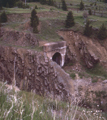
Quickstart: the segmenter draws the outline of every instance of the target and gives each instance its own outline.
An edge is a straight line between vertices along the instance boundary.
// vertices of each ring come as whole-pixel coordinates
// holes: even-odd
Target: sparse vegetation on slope
[[[79,107],[74,104],[73,101],[71,103],[67,103],[56,100],[49,99],[42,97],[39,96],[34,94],[35,93],[30,93],[22,91],[16,92],[15,89],[10,89],[4,86],[6,85],[2,83],[0,83],[0,120],[10,120],[14,119],[33,120],[42,120],[40,119],[47,120],[72,120],[70,119],[75,120],[75,119],[82,120],[93,120],[97,119],[101,120],[106,119],[101,111],[97,112],[95,111],[97,110],[91,110]]]

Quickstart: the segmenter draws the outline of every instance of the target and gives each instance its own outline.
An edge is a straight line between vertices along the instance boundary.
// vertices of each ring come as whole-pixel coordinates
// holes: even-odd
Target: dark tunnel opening
[[[61,65],[61,60],[62,62],[61,55],[61,54],[57,52],[57,53],[54,54],[52,58],[52,60],[56,62],[57,64]]]

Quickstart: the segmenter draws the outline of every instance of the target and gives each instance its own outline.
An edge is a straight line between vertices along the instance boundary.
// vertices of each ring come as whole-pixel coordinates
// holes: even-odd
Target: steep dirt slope
[[[34,46],[39,45],[39,41],[38,40],[35,36],[34,34],[30,33],[21,32],[13,30],[6,28],[1,28],[0,33],[0,39],[8,44],[10,44],[20,46]]]
[[[88,68],[89,68],[93,67],[96,63],[100,62],[101,63],[106,67],[107,67],[107,49],[106,51],[105,47],[101,46],[101,45],[97,40],[93,40],[84,36],[81,35],[81,34],[73,32],[74,31],[59,31],[58,34],[64,38],[67,42],[67,46],[68,46],[71,53],[71,56],[75,58],[75,60],[80,62],[80,59],[82,59],[85,63]]]

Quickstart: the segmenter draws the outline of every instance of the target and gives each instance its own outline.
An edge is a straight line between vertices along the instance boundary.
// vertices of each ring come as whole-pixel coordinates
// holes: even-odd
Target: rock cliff
[[[80,62],[82,60],[88,68],[92,68],[95,64],[99,62],[106,66],[107,68],[107,64],[104,63],[107,63],[107,51],[105,47],[100,44],[97,40],[86,37],[78,33],[76,33],[72,31],[59,31],[58,34],[64,38],[67,42],[67,45],[69,49],[69,55],[68,55],[70,59],[74,59],[73,58],[78,62]]]
[[[44,95],[53,97],[57,97],[58,99],[67,100],[71,97],[71,93],[73,92],[73,82],[70,78],[60,67],[60,66],[48,59],[46,55],[42,53],[32,50],[28,50],[20,48],[10,47],[6,47],[0,46],[0,80],[5,81],[6,81],[11,84],[11,83],[16,85],[17,86],[21,89],[29,91],[31,91],[31,90],[40,95]]]

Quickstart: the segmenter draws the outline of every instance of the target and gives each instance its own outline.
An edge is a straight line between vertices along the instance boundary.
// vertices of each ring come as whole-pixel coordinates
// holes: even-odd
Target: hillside
[[[31,120],[35,119],[34,115],[40,120],[44,118],[44,120],[62,120],[64,117],[64,120],[72,119],[75,120],[84,120],[88,118],[88,120],[96,120],[96,116],[98,115],[98,119],[101,120],[105,119],[102,111],[107,113],[107,107],[106,109],[107,101],[107,46],[107,38],[101,41],[98,37],[98,32],[103,22],[107,29],[107,3],[102,2],[93,0],[83,0],[85,6],[84,10],[79,10],[80,0],[66,0],[68,11],[63,11],[61,8],[62,4],[60,0],[56,0],[56,6],[43,5],[38,2],[27,2],[28,8],[18,8],[17,6],[11,7],[13,8],[3,7],[0,11],[0,16],[4,10],[5,11],[8,19],[6,23],[1,23],[0,30],[0,77],[1,81],[7,81],[8,84],[12,84],[16,86],[21,90],[24,90],[17,93],[11,95],[17,97],[17,100],[21,98],[23,103],[22,107],[21,107],[18,107],[19,115],[12,107],[12,113],[8,114],[8,112],[4,113],[7,117],[9,114],[9,119],[15,119],[19,117],[25,119]],[[47,57],[43,49],[45,43],[57,42],[59,41],[66,41],[66,52],[65,63],[62,68],[54,62]],[[85,20],[83,16],[84,12],[88,13],[89,7],[92,11],[92,15],[88,15],[88,18],[91,22],[92,28],[92,35],[88,37],[84,35],[85,24]],[[33,33],[33,29],[31,26],[31,12],[35,7],[37,4],[37,9],[35,9],[39,18],[38,33]],[[65,28],[65,22],[69,10],[73,12],[75,24],[74,26],[69,28]],[[2,103],[5,105],[9,104],[8,109],[3,107],[3,111],[7,111],[11,110],[11,104],[17,104],[14,102],[15,98],[8,94],[4,92],[3,95],[5,97],[0,99],[2,101],[9,96],[12,99],[7,103]],[[27,91],[32,91],[40,96],[33,95]],[[29,106],[32,113],[26,110]],[[26,99],[31,97],[32,100],[26,101]],[[17,116],[10,116],[13,112]],[[16,101],[19,103],[15,106],[16,108],[18,104],[21,106],[21,103]],[[95,113],[94,110],[99,110],[99,112]],[[26,113],[30,115],[26,118]],[[32,107],[35,103],[36,108]],[[44,98],[48,96],[48,100]],[[29,102],[33,104],[27,105]],[[34,96],[37,101],[33,99]],[[25,109],[23,106],[27,106]],[[38,105],[41,106],[39,109]],[[6,116],[2,116],[3,118]],[[86,112],[85,114],[84,109]],[[92,115],[97,114],[94,116]],[[2,97],[2,91],[1,94]]]

